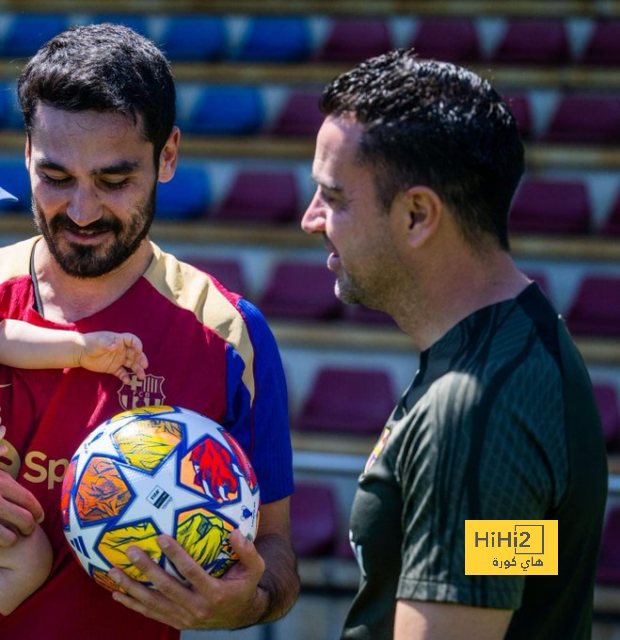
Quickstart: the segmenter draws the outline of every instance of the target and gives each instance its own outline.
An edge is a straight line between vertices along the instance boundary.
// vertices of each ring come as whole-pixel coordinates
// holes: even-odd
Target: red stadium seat
[[[569,39],[563,19],[550,20],[526,19],[509,21],[505,33],[490,58],[493,63],[528,65],[560,65],[568,62],[570,58]]]
[[[592,65],[616,65],[620,64],[620,21],[617,20],[598,22],[594,28],[589,38],[582,55],[579,61],[585,64]]]
[[[229,189],[222,201],[213,211],[213,216],[223,221],[232,222],[245,221],[257,223],[277,224],[295,221],[300,217],[300,206],[296,180],[294,174],[284,171],[262,171],[240,170],[235,176]]]
[[[516,121],[519,132],[522,138],[527,139],[531,137],[532,131],[532,117],[531,106],[528,97],[524,95],[504,95],[503,98],[507,103]]]
[[[324,117],[319,108],[318,104],[321,93],[317,92],[306,91],[302,92],[293,92],[289,94],[271,129],[272,134],[278,136],[292,137],[296,136],[303,137],[315,137],[323,121]]]
[[[242,268],[240,263],[235,260],[219,258],[206,258],[198,256],[184,256],[183,261],[192,265],[212,276],[222,284],[227,289],[232,292],[245,296],[247,291]]]
[[[318,60],[326,62],[338,62],[355,63],[374,56],[384,53],[392,48],[391,36],[386,21],[379,19],[366,19],[345,18],[335,19],[325,41],[318,51],[317,56]]]
[[[596,579],[598,583],[620,586],[620,505],[615,505],[610,507],[606,517],[603,533]]]
[[[609,144],[616,144],[620,142],[620,98],[607,96],[583,95],[567,95],[562,97],[543,136],[544,141],[563,143]]]
[[[511,231],[537,233],[578,234],[585,234],[589,232],[591,227],[591,212],[587,189],[585,184],[577,181],[534,179],[528,179],[523,182],[515,196],[511,209],[509,221]]]
[[[620,235],[620,190],[615,198],[610,210],[600,229],[601,234],[606,235]]]
[[[276,264],[258,304],[265,315],[271,318],[276,318],[306,320],[331,320],[341,317],[343,306],[334,293],[335,277],[323,264],[284,260]]]
[[[340,520],[335,492],[334,488],[325,482],[306,480],[297,480],[296,489],[290,500],[290,509],[292,544],[297,554],[301,557],[314,557],[332,555],[335,551],[339,536]]]
[[[295,428],[300,430],[378,436],[394,407],[396,398],[393,389],[391,378],[386,371],[379,369],[350,369],[334,367],[323,367],[319,371],[294,423]]]
[[[594,276],[590,275],[583,278],[576,294],[566,314],[567,327],[575,334],[605,337],[620,337],[620,277],[610,276]]]
[[[598,382],[594,384],[594,390],[597,403],[601,417],[604,439],[607,450],[610,451],[617,449],[620,444],[620,413],[617,395],[615,387],[609,383]]]
[[[420,22],[419,27],[414,35],[410,44],[421,58],[443,60],[459,64],[479,61],[481,56],[476,27],[473,21],[466,19],[425,19]]]

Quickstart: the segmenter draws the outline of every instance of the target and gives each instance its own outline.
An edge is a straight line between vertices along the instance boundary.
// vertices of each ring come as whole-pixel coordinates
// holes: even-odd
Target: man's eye
[[[104,188],[111,191],[121,189],[129,183],[129,179],[124,179],[119,181],[115,181],[101,180],[101,184],[105,187]]]
[[[60,178],[53,177],[47,174],[42,174],[41,177],[43,181],[49,184],[56,186],[61,186],[66,184],[72,179],[67,176]]]

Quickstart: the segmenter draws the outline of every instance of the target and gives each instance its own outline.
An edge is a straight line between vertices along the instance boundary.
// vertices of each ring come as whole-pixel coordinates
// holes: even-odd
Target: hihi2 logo
[[[465,520],[465,575],[558,575],[558,520]]]

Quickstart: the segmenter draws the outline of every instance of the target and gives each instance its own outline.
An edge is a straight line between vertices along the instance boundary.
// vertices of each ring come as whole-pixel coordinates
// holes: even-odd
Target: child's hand
[[[8,448],[7,445],[2,442],[6,433],[6,428],[4,424],[1,424],[1,415],[0,418],[0,457],[8,452]]]
[[[78,365],[99,373],[110,373],[121,379],[127,385],[130,381],[128,369],[134,372],[140,380],[145,378],[145,369],[148,365],[147,357],[143,352],[143,347],[139,338],[132,333],[117,333],[104,331],[83,334],[84,346],[79,358]]]

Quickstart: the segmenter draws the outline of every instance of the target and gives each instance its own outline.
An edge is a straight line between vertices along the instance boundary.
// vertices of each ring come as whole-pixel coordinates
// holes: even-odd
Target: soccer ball
[[[126,551],[130,545],[138,546],[169,573],[186,582],[173,564],[159,549],[155,538],[162,533],[171,534],[205,570],[215,576],[222,576],[237,560],[229,541],[230,533],[236,528],[253,541],[258,526],[259,510],[259,489],[255,474],[245,453],[231,435],[222,427],[199,413],[179,407],[159,406],[120,413],[96,428],[80,446],[71,460],[62,485],[61,504],[64,532],[75,556],[90,576],[99,584],[110,590],[117,588],[107,573],[111,567],[119,567],[139,582],[150,585],[147,577],[127,560]]]

